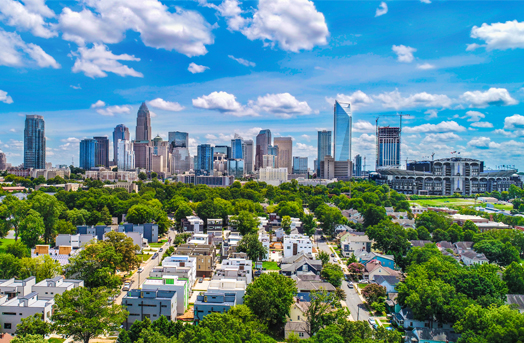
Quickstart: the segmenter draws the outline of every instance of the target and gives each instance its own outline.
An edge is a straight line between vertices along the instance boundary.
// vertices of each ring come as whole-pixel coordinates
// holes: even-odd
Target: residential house
[[[32,286],[32,291],[38,294],[39,299],[53,299],[56,294],[61,294],[72,289],[80,287],[84,287],[84,280],[66,279],[62,276],[58,276],[51,279],[45,279],[36,284]]]
[[[160,290],[155,289],[147,290],[132,289],[122,298],[122,304],[129,313],[124,323],[124,327],[127,331],[136,320],[141,321],[148,317],[152,322],[158,319],[163,315],[169,320],[173,320],[176,318],[177,308],[177,298],[176,291]]]
[[[19,325],[22,319],[38,314],[42,316],[42,320],[49,322],[51,317],[54,303],[54,299],[40,299],[37,292],[30,292],[30,293],[9,299],[7,295],[0,296],[0,322],[2,326],[2,331],[13,335],[16,331],[18,323]]]
[[[524,295],[522,294],[508,294],[507,297],[506,304],[509,305],[513,305],[520,313],[524,313]]]
[[[208,292],[224,294],[228,293],[229,294],[235,294],[235,299],[237,305],[243,304],[243,299],[247,286],[246,282],[244,280],[240,281],[233,279],[221,279],[219,280],[211,280],[208,287]]]
[[[457,249],[453,243],[446,241],[441,241],[436,243],[437,246],[441,252],[445,251],[449,249],[455,253],[457,252]]]
[[[221,251],[221,255],[222,259],[227,258],[232,253],[236,252],[236,248],[241,240],[242,239],[242,235],[238,232],[234,232],[226,231],[225,234],[225,238],[222,244]]]
[[[0,296],[7,296],[7,300],[13,299],[18,296],[24,296],[32,292],[32,288],[36,283],[36,277],[32,276],[23,280],[17,280],[13,278],[9,279],[0,280]]]
[[[34,249],[31,249],[31,258],[35,258],[42,255],[47,255],[59,263],[63,266],[69,264],[69,259],[77,255],[82,249],[74,249],[70,246],[61,246],[56,249],[51,248],[49,245],[36,245]]]
[[[281,274],[288,276],[305,274],[310,273],[314,274],[319,275],[322,269],[322,261],[309,259],[300,259],[296,262],[287,264],[281,263]]]
[[[410,331],[406,331],[405,342],[408,343],[455,343],[460,338],[460,334],[455,333],[454,331],[449,329],[429,328],[417,328]]]
[[[432,241],[426,240],[411,240],[410,243],[411,243],[411,247],[423,247],[427,244],[432,244]]]
[[[180,245],[175,251],[175,255],[187,255],[196,259],[196,277],[209,277],[213,274],[217,260],[216,253],[216,249],[213,244],[209,245],[194,245],[189,243]]]
[[[234,293],[214,293],[208,291],[197,296],[197,299],[194,304],[194,321],[196,325],[207,315],[211,313],[223,313],[227,312],[230,308],[236,305],[236,297]]]
[[[350,232],[342,237],[340,242],[342,255],[345,257],[350,257],[354,254],[356,256],[363,252],[371,252],[372,240],[369,239],[367,235],[352,235]]]
[[[97,236],[90,234],[78,234],[74,235],[68,234],[59,234],[55,239],[55,247],[65,246],[69,246],[75,249],[82,247],[92,241],[97,241]]]
[[[319,291],[324,290],[328,292],[335,292],[336,288],[328,282],[318,281],[305,281],[295,276],[297,290],[297,294],[296,296],[301,302],[304,301],[308,302],[311,301],[311,295],[310,297],[312,291]]]
[[[154,267],[150,272],[150,277],[156,278],[160,278],[166,275],[178,276],[178,278],[183,279],[187,279],[191,288],[196,281],[196,272],[197,266],[196,258],[185,255],[173,255],[165,258],[162,262],[162,267]]]
[[[224,259],[221,264],[217,266],[213,280],[229,279],[233,279],[239,281],[245,281],[247,285],[251,283],[253,278],[252,265],[252,261],[247,259],[241,258],[232,258],[228,259]]]
[[[467,266],[473,265],[474,264],[478,264],[489,263],[489,261],[483,253],[478,253],[474,251],[465,251],[459,254],[462,262]]]
[[[350,210],[343,210],[342,209],[341,214],[345,217],[351,222],[355,223],[360,223],[362,224],[364,220],[363,217],[357,210],[353,209],[348,209]]]
[[[290,312],[287,322],[285,326],[285,339],[289,338],[290,334],[294,333],[300,337],[298,338],[305,339],[310,338],[308,331],[308,325],[306,321],[306,314],[309,307],[310,303],[305,301],[301,301],[300,298],[295,298],[295,301],[293,305],[291,305]]]
[[[430,328],[445,329],[447,330],[452,329],[452,324],[442,324],[435,321],[429,320],[424,320],[426,321],[415,319],[412,310],[408,308],[403,308],[400,312],[396,313],[393,317],[393,321],[399,326],[401,326],[405,329],[412,328]]]
[[[142,290],[153,290],[174,291],[177,300],[176,303],[176,314],[179,315],[184,314],[187,309],[188,309],[189,303],[190,286],[187,279],[178,278],[177,276],[169,275],[165,275],[160,278],[148,278],[142,285]]]
[[[211,240],[208,234],[196,234],[194,233],[189,239],[187,243],[190,245],[206,245],[211,244]]]
[[[410,228],[412,229],[416,229],[415,220],[413,219],[409,219],[406,217],[401,217],[403,218],[393,219],[392,218],[392,222],[398,224],[404,228],[406,229]]]
[[[393,293],[397,293],[397,290],[395,289],[396,285],[400,282],[400,280],[397,276],[393,275],[375,275],[373,279],[373,283],[375,283],[386,288],[386,291],[388,294]]]
[[[140,233],[144,239],[146,239],[148,243],[158,243],[158,237],[159,229],[157,224],[150,223],[146,223],[137,225],[130,223],[126,223],[118,226],[118,232],[123,232],[127,234],[131,232],[136,233]]]
[[[401,273],[388,267],[383,266],[381,261],[376,260],[372,260],[365,264],[364,274],[363,272],[364,279],[370,280],[374,280],[378,275],[387,276],[401,277]]]
[[[181,222],[182,226],[184,232],[191,232],[199,234],[204,232],[204,221],[197,216],[188,216],[185,218],[183,218]]]
[[[218,230],[222,231],[223,223],[223,219],[207,219],[207,228],[208,232],[211,230]]]
[[[208,227],[207,233],[210,237],[210,241],[216,246],[221,245],[223,242],[223,231],[222,229],[218,230],[214,229],[210,230]]]
[[[103,240],[103,235],[113,230],[109,227],[111,226],[102,225],[92,226],[80,225],[82,226],[77,226],[77,230],[76,234],[96,236],[97,240]]]
[[[313,245],[310,238],[306,235],[294,234],[289,235],[284,235],[283,242],[284,250],[283,257],[289,257],[297,254],[301,252],[312,253],[312,249]]]
[[[356,256],[359,262],[365,265],[369,262],[373,260],[375,260],[381,262],[381,265],[388,268],[393,269],[395,268],[394,256],[392,255],[384,255],[372,252],[364,252]]]
[[[453,244],[453,250],[460,254],[466,251],[472,251],[474,242],[457,242]]]
[[[263,230],[259,231],[258,239],[262,244],[266,250],[266,253],[263,259],[261,260],[266,261],[270,260],[269,259],[270,253],[270,238]]]

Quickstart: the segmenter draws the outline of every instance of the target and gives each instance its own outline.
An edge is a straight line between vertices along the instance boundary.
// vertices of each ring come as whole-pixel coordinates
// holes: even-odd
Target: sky
[[[411,115],[403,117],[402,161],[429,158],[444,158],[460,151],[460,156],[481,159],[491,168],[509,164],[523,169],[524,133],[524,1],[335,1],[281,0],[237,1],[82,0],[78,1],[0,0],[0,150],[6,153],[8,162],[16,166],[23,162],[23,131],[25,114],[43,115],[46,123],[47,162],[78,165],[79,141],[84,138],[106,135],[110,137],[115,126],[121,124],[128,126],[134,138],[137,110],[144,101],[152,112],[152,132],[166,139],[169,131],[189,131],[191,151],[195,153],[198,143],[228,144],[235,133],[252,140],[261,129],[270,129],[274,136],[293,136],[293,156],[308,156],[311,168],[317,151],[317,130],[333,128],[333,104],[335,99],[352,103],[353,119],[352,153],[366,157],[366,170],[374,170],[375,156],[375,124],[397,126],[400,113]]]

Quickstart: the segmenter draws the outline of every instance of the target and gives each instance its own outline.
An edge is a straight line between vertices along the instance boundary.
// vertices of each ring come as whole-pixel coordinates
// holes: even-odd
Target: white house
[[[258,240],[260,241],[266,250],[266,254],[263,259],[263,261],[268,261],[269,259],[270,241],[270,236],[265,233],[259,232]]]
[[[12,279],[0,280],[0,296],[6,295],[9,300],[17,296],[23,296],[32,292],[32,288],[36,283],[36,277],[33,276],[23,280],[17,280],[13,278]]]
[[[295,234],[285,235],[283,241],[283,245],[284,251],[283,256],[284,258],[296,255],[302,252],[306,253],[308,255],[312,254],[312,248],[313,246],[311,240],[307,235]]]
[[[349,257],[353,254],[356,256],[365,251],[370,252],[371,250],[372,240],[369,239],[367,235],[357,235],[347,234],[342,237],[341,245],[342,255],[345,257]]]
[[[222,263],[217,266],[213,280],[230,279],[234,279],[240,281],[244,281],[249,285],[252,281],[252,261],[247,259],[239,258],[223,259]]]
[[[10,299],[10,301],[6,295],[0,297],[0,323],[2,323],[3,332],[14,334],[17,328],[17,325],[21,323],[21,319],[29,317],[37,314],[42,315],[42,320],[49,322],[52,314],[52,310],[54,303],[54,299],[39,299],[37,292],[32,292],[25,295]]]
[[[478,264],[489,263],[489,261],[483,253],[478,253],[474,251],[465,251],[459,254],[463,263],[467,266],[473,265],[474,264]]]
[[[246,281],[242,280],[241,281],[234,279],[221,279],[219,280],[212,280],[208,287],[208,292],[225,294],[226,293],[234,293],[236,300],[236,304],[243,304],[243,297],[245,293],[247,286]]]
[[[170,275],[177,276],[180,278],[187,278],[190,285],[194,284],[196,280],[196,258],[185,255],[174,255],[165,258],[162,262],[162,267],[156,267],[152,269],[150,273],[150,277],[162,277],[165,275]]]
[[[96,235],[90,234],[78,234],[74,235],[66,234],[58,234],[55,240],[57,247],[64,246],[70,246],[73,248],[78,248],[82,247],[92,241],[96,241]]]
[[[197,233],[193,234],[188,242],[188,244],[201,245],[205,245],[210,244],[209,235],[207,234],[195,234]]]
[[[169,275],[165,275],[161,278],[147,279],[142,285],[142,290],[158,290],[175,291],[177,300],[177,314],[179,315],[184,314],[187,309],[189,305],[189,298],[190,286],[186,280],[180,280],[177,276]]]
[[[53,299],[56,294],[61,294],[69,290],[80,287],[84,287],[84,281],[82,280],[64,279],[64,276],[60,276],[50,279],[45,279],[40,282],[32,286],[32,291],[38,294],[39,299]]]

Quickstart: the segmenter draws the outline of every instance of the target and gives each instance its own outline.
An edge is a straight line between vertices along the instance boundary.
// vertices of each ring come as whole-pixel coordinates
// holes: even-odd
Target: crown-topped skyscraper
[[[136,135],[135,140],[138,141],[151,141],[151,126],[150,113],[147,106],[144,101],[139,109],[137,117]]]

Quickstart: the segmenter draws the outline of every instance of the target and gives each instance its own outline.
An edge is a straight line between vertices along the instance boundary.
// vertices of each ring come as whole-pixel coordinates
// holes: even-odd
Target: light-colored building
[[[217,266],[213,280],[230,279],[234,279],[238,281],[244,281],[249,285],[252,281],[252,261],[247,259],[239,258],[232,258],[228,259],[224,259],[221,264]]]
[[[31,249],[31,257],[36,258],[43,255],[47,255],[54,260],[58,262],[63,266],[69,264],[69,259],[77,255],[81,249],[74,249],[70,246],[61,246],[56,249],[50,248],[50,245],[38,245],[33,249]]]
[[[243,280],[240,281],[235,279],[222,279],[218,280],[212,280],[209,284],[208,288],[208,292],[225,294],[226,293],[230,294],[234,292],[236,299],[236,304],[243,304],[243,299],[247,286],[246,282]]]
[[[150,277],[156,278],[161,277],[168,275],[176,276],[180,279],[187,279],[190,285],[194,285],[196,278],[196,270],[197,272],[196,263],[196,258],[185,255],[175,255],[165,258],[162,262],[162,266],[153,268],[150,273]]]
[[[197,216],[187,216],[186,218],[182,220],[182,225],[184,233],[185,232],[192,232],[195,234],[200,234],[204,232],[204,221]]]
[[[284,235],[283,242],[283,246],[284,250],[283,255],[284,258],[292,256],[297,255],[302,252],[306,254],[311,254],[313,246],[311,240],[307,235],[295,234],[289,235]]]
[[[5,295],[0,297],[0,321],[2,324],[2,331],[11,334],[16,333],[17,325],[21,323],[21,319],[29,317],[38,314],[42,316],[42,320],[49,322],[51,317],[54,303],[54,299],[40,299],[37,292],[33,292],[23,295],[10,299]]]
[[[278,167],[277,156],[273,155],[263,155],[262,158],[262,168],[274,168]]]
[[[117,167],[119,171],[124,171],[131,170],[135,169],[135,156],[134,145],[132,141],[128,140],[120,140],[120,138],[117,142],[117,149],[118,149],[116,153],[117,157]]]
[[[32,288],[36,283],[36,277],[32,276],[23,280],[9,279],[0,280],[0,296],[6,296],[10,299],[14,298],[21,295],[22,296],[28,294],[32,292]]]
[[[51,279],[45,279],[38,283],[32,286],[32,291],[37,293],[39,299],[53,299],[55,295],[64,293],[75,288],[84,287],[84,281],[82,280],[66,279],[62,276],[58,276]]]
[[[241,233],[235,232],[226,232],[225,234],[225,238],[222,245],[221,250],[221,255],[224,259],[225,258],[231,253],[229,252],[235,252],[239,242],[241,241],[242,237]]]
[[[49,167],[51,168],[41,169],[32,169],[30,172],[30,176],[33,178],[37,178],[41,176],[45,178],[46,180],[54,178],[58,176],[64,178],[66,177],[69,178],[71,173],[69,167],[61,168],[55,168]]]
[[[342,255],[345,257],[351,257],[353,253],[356,257],[359,254],[364,251],[370,252],[371,250],[372,240],[369,239],[367,235],[353,235],[348,233],[343,237],[341,241]]]
[[[142,285],[142,290],[156,290],[175,291],[177,300],[177,314],[180,315],[185,313],[189,306],[189,302],[190,286],[188,280],[179,278],[177,276],[169,275],[165,275],[160,278],[150,278],[145,281]]]
[[[95,235],[91,234],[78,234],[74,235],[68,234],[60,234],[56,236],[55,242],[57,247],[64,246],[69,246],[75,249],[82,247],[92,241],[96,241],[97,239]]]
[[[279,185],[282,183],[287,182],[288,178],[288,172],[287,168],[273,168],[267,167],[265,168],[261,168],[259,171],[259,181],[262,181],[272,185]]]
[[[193,234],[190,238],[188,242],[188,244],[199,245],[206,245],[210,243],[210,239],[208,235],[209,234],[205,234],[201,233],[203,234]]]
[[[175,251],[175,255],[186,255],[192,257],[196,259],[196,277],[208,277],[212,276],[216,265],[216,247],[212,244],[193,244],[189,243],[180,245]]]
[[[138,193],[138,186],[136,183],[130,182],[118,182],[114,184],[104,185],[104,188],[114,189],[119,188],[124,188],[129,193]]]
[[[263,257],[263,261],[267,261],[269,260],[270,242],[270,237],[265,232],[259,232],[258,240],[260,241],[266,250],[266,253],[264,259]]]

